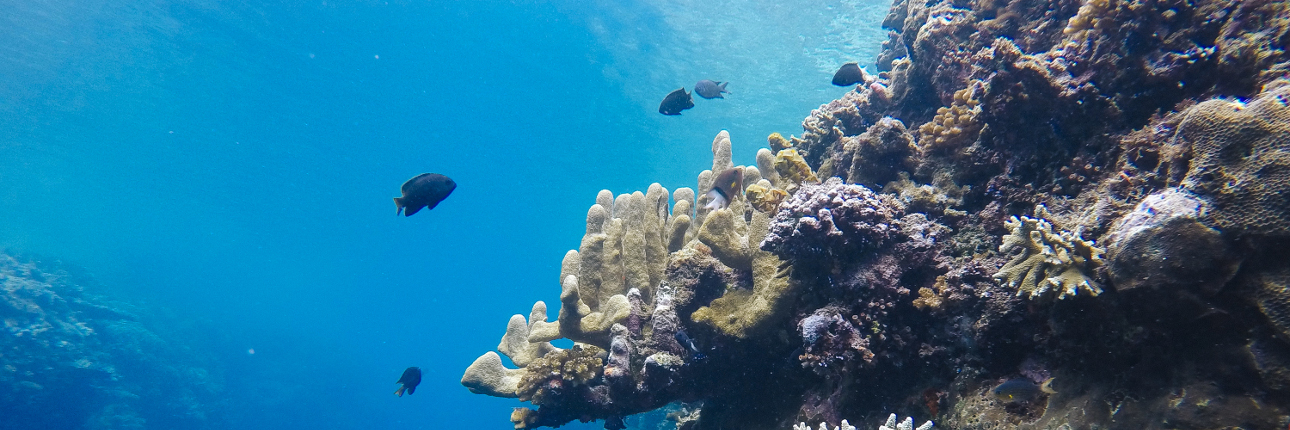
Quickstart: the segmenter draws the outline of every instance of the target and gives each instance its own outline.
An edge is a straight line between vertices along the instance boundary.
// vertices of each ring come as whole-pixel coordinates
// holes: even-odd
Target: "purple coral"
[[[862,185],[845,184],[836,176],[819,185],[804,185],[786,202],[780,206],[780,211],[772,221],[770,231],[760,245],[762,249],[772,252],[785,259],[798,259],[832,253],[860,252],[880,248],[901,233],[899,219],[905,210],[894,197],[875,193]]]

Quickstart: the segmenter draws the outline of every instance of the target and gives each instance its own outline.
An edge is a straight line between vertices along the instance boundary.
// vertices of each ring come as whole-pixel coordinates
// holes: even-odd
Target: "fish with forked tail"
[[[404,371],[402,375],[396,383],[402,385],[396,390],[395,395],[402,397],[405,391],[409,395],[414,394],[416,388],[421,381],[421,370],[417,367],[409,367]]]
[[[393,198],[397,208],[396,214],[403,214],[407,216],[411,216],[424,208],[433,209],[453,192],[457,185],[451,178],[437,173],[424,173],[406,181],[401,187],[402,197]]]
[[[840,67],[832,79],[832,84],[839,86],[850,86],[868,81],[867,73],[854,62],[849,62]]]
[[[714,81],[705,79],[697,82],[694,88],[694,93],[706,99],[723,98],[722,93],[730,94],[730,92],[725,89],[728,82]]]

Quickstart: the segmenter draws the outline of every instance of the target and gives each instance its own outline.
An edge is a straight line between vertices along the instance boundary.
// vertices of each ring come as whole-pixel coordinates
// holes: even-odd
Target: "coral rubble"
[[[669,214],[668,192],[655,184],[646,193],[596,196],[582,244],[564,259],[559,319],[513,319],[503,353],[537,357],[550,349],[542,343],[563,337],[578,342],[580,351],[607,350],[598,373],[582,371],[576,385],[513,414],[517,429],[599,419],[616,428],[620,418],[678,402],[694,405],[676,425],[684,429],[781,428],[800,422],[839,422],[844,415],[859,427],[914,428],[872,412],[882,410],[931,417],[943,428],[1283,428],[1290,423],[1290,252],[1286,242],[1290,226],[1290,52],[1290,7],[1283,2],[1093,0],[1017,1],[895,1],[883,25],[891,31],[878,61],[879,76],[808,113],[800,137],[771,134],[753,166],[734,166],[729,135],[722,131],[712,142],[713,165],[698,175],[697,189],[676,189]],[[1058,393],[1018,402],[999,402],[990,390],[1004,381],[1053,377]],[[706,205],[715,174],[741,168],[747,186],[724,209]],[[554,381],[549,370],[505,369],[492,353],[483,356],[493,381]],[[553,370],[573,353],[547,353],[536,361]],[[506,385],[484,393],[507,396],[518,391]]]

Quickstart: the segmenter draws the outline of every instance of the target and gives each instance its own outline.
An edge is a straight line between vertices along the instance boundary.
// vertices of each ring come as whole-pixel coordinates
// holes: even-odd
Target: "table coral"
[[[1075,295],[1082,290],[1093,296],[1099,295],[1102,291],[1098,284],[1086,274],[1101,266],[1103,250],[1095,246],[1093,242],[1083,240],[1077,232],[1057,229],[1046,219],[1014,216],[1004,223],[1010,233],[1004,237],[999,249],[1000,253],[1014,256],[994,276],[996,280],[1017,290],[1017,295],[1041,300],[1061,299]],[[1045,212],[1042,206],[1036,209],[1037,214]]]

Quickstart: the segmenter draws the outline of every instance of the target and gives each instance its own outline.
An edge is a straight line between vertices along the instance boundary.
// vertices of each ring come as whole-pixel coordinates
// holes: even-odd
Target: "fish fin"
[[[402,198],[398,197],[393,198],[393,199],[396,205],[397,210],[396,211],[396,216],[401,215],[404,209],[404,205],[402,201]]]
[[[728,82],[721,82],[719,86],[721,91],[728,94],[732,94],[731,92],[726,89],[726,84],[727,86]]]
[[[728,207],[729,203],[728,200],[718,189],[710,190],[707,195],[710,199],[709,203],[705,205],[705,209],[714,210]]]
[[[416,387],[415,385],[410,387],[407,390],[407,394],[410,395],[414,394]]]
[[[417,206],[415,207],[406,207],[405,212],[405,216],[409,217],[420,211],[421,209],[425,207],[426,206]]]
[[[394,394],[399,397],[402,397],[406,387],[400,387]]]
[[[1041,391],[1048,394],[1057,394],[1057,392],[1053,389],[1051,385],[1055,377],[1050,377],[1041,383],[1040,388]]]

